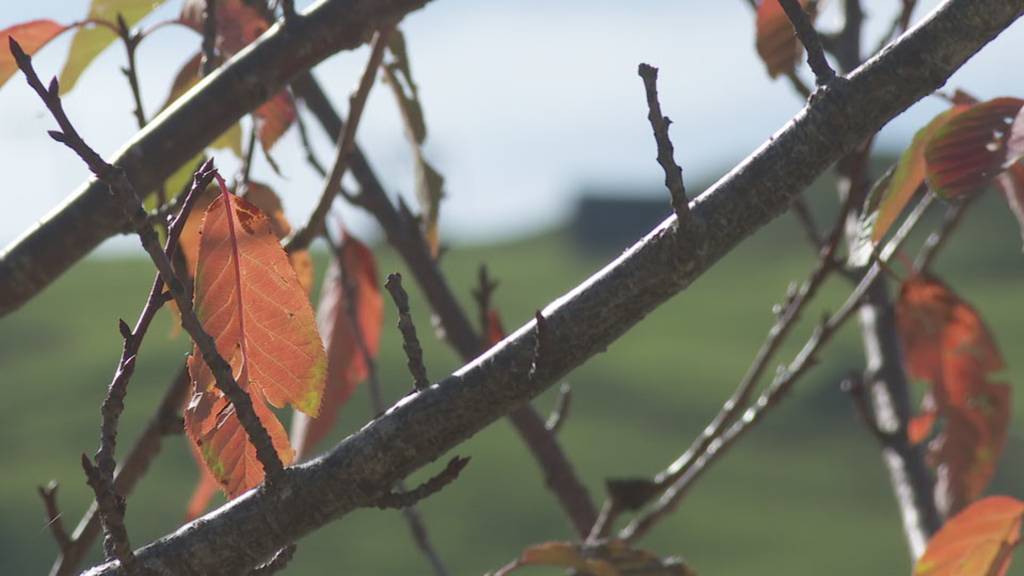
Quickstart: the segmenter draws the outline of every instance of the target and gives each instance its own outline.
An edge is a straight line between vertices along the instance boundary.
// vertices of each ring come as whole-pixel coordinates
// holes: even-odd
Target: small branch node
[[[548,351],[551,345],[548,341],[550,337],[547,321],[540,310],[535,311],[535,320],[536,332],[534,352],[529,373],[530,380],[536,379],[540,374],[543,367],[543,363],[547,361]]]
[[[374,502],[374,506],[380,509],[402,509],[410,507],[430,496],[434,495],[457,478],[471,459],[467,457],[455,457],[448,464],[445,469],[422,484],[413,489],[406,492],[389,492],[379,498]]]
[[[648,118],[654,133],[657,149],[657,160],[665,174],[665,186],[670,191],[672,205],[681,225],[689,215],[689,202],[687,198],[681,169],[674,160],[674,148],[668,134],[668,129],[671,124],[671,120],[662,114],[657,92],[657,81],[658,69],[642,62],[638,68],[638,73],[644,83],[649,114]]]
[[[256,567],[250,572],[250,576],[269,576],[277,573],[285,569],[294,556],[297,546],[293,543],[277,551],[272,558],[265,563]]]
[[[399,314],[398,326],[403,338],[403,347],[408,360],[408,368],[414,379],[414,386],[416,390],[425,390],[430,384],[424,364],[422,350],[416,333],[416,329],[412,319],[408,301],[408,296],[401,284],[401,274],[393,273],[388,276],[384,286],[391,295]]]
[[[797,0],[778,0],[786,13],[807,53],[807,60],[815,76],[815,84],[820,87],[826,85],[836,78],[836,73],[828,63],[819,37],[817,32],[811,24],[807,15]]]

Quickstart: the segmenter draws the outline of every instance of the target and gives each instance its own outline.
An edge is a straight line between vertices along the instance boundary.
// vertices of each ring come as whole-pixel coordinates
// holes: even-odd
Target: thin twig
[[[201,73],[204,77],[213,72],[217,65],[216,48],[216,40],[218,28],[217,17],[217,9],[216,0],[205,0],[205,4],[202,16],[202,41],[201,48],[202,52],[201,67]]]
[[[408,300],[408,296],[401,284],[401,274],[393,273],[388,275],[385,285],[386,290],[390,293],[398,311],[399,317],[398,326],[403,338],[403,348],[406,354],[408,368],[414,380],[414,387],[417,391],[426,389],[430,384],[424,364],[422,351],[411,315]]]
[[[39,486],[37,489],[40,497],[43,501],[47,519],[47,524],[61,554],[62,554],[73,544],[63,526],[62,517],[57,501],[58,483],[54,479],[46,486]]]
[[[290,251],[307,248],[314,238],[322,233],[325,219],[336,196],[341,189],[341,181],[347,168],[355,146],[355,135],[370,91],[373,85],[391,35],[395,28],[395,22],[385,25],[377,32],[369,59],[356,92],[349,98],[349,120],[339,136],[336,149],[336,157],[324,185],[320,200],[304,226],[287,242],[286,249]]]
[[[305,122],[302,117],[302,115],[297,113],[295,116],[296,126],[297,126],[301,144],[305,152],[305,156],[308,164],[324,179],[327,175],[326,170],[316,156],[311,142]]]
[[[836,74],[827,61],[818,35],[800,4],[797,0],[778,0],[786,13],[807,53],[807,60],[815,77],[816,86],[824,86],[835,78]]]
[[[442,471],[417,487],[405,492],[390,492],[378,498],[374,504],[377,508],[384,509],[390,508],[401,509],[412,506],[422,500],[435,494],[457,478],[471,458],[465,457],[454,457]]]
[[[840,383],[840,389],[850,397],[857,413],[863,424],[867,428],[883,447],[891,445],[894,434],[885,431],[880,428],[873,412],[863,377],[852,373]]]
[[[281,549],[267,562],[256,567],[250,572],[250,576],[270,576],[279,572],[285,569],[292,559],[296,550],[296,544],[293,543]]]
[[[107,560],[117,560],[124,569],[127,574],[137,574],[138,562],[130,545],[126,528],[124,524],[125,502],[124,498],[113,489],[112,484],[99,469],[92,462],[84,452],[81,456],[81,465],[86,476],[88,484],[94,492],[105,534],[104,541],[104,548]]]
[[[121,70],[128,80],[134,103],[134,113],[139,129],[147,124],[141,97],[136,62],[136,49],[143,36],[137,34],[133,34],[122,14],[118,13],[117,17],[118,33],[125,48],[127,59],[127,65]]]
[[[654,134],[657,150],[657,160],[664,172],[665,178],[664,183],[671,196],[671,203],[679,221],[683,222],[689,213],[689,202],[687,197],[681,169],[674,159],[674,147],[667,132],[672,121],[662,114],[657,91],[657,83],[658,69],[645,63],[641,63],[638,67],[638,74],[642,79],[644,84],[648,109],[648,118]]]
[[[324,234],[327,240],[339,268],[340,276],[344,292],[347,296],[345,300],[347,317],[354,336],[354,340],[368,372],[367,381],[369,388],[371,404],[374,414],[382,414],[386,408],[384,401],[382,388],[378,375],[376,362],[367,345],[363,331],[358,318],[358,304],[361,297],[358,290],[358,284],[352,280],[351,271],[347,268],[344,256],[344,247],[336,244],[329,234]],[[409,506],[401,510],[417,546],[427,559],[437,576],[448,576],[450,573],[431,541],[424,520],[415,506]],[[395,485],[396,492],[403,493],[408,490],[402,480]]]
[[[126,217],[135,229],[144,248],[159,271],[179,308],[183,328],[189,333],[215,377],[216,386],[231,402],[242,426],[256,449],[257,456],[266,471],[266,483],[271,486],[284,469],[267,432],[254,412],[251,399],[235,380],[230,366],[218,352],[214,341],[202,326],[196,315],[182,281],[176,276],[171,263],[159,244],[156,233],[148,224],[148,216],[138,194],[122,169],[106,162],[84,142],[65,114],[59,96],[59,86],[55,77],[48,88],[43,86],[31,64],[31,59],[11,36],[9,43],[19,67],[25,74],[30,86],[35,90],[56,120],[62,130],[49,132],[51,137],[69,147],[78,154],[97,178],[107,186]]]

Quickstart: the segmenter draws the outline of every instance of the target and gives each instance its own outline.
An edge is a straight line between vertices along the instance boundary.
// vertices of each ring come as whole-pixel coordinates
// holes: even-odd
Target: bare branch
[[[310,216],[308,222],[285,244],[288,251],[300,250],[306,248],[314,238],[322,233],[325,219],[337,194],[341,189],[341,182],[355,147],[355,134],[370,91],[373,85],[390,37],[395,28],[395,23],[388,23],[377,32],[369,59],[356,92],[349,98],[349,120],[338,139],[335,159],[329,174],[325,182],[319,202]]]
[[[411,490],[402,492],[392,492],[385,494],[375,501],[374,506],[381,509],[391,508],[402,509],[410,507],[422,500],[435,494],[452,482],[458,477],[462,470],[469,462],[470,458],[455,457],[448,464],[445,469],[422,484]]]
[[[797,0],[778,0],[793,25],[797,35],[806,50],[808,62],[815,76],[816,85],[823,86],[835,79],[836,74],[827,61],[818,35],[800,4]]]
[[[674,161],[674,148],[669,136],[668,130],[672,120],[662,115],[657,89],[657,81],[658,69],[642,62],[638,68],[638,73],[644,83],[648,108],[648,119],[653,130],[657,147],[657,160],[665,173],[665,186],[670,191],[672,207],[680,221],[684,221],[689,213],[689,201],[687,197],[682,174],[682,170]]]
[[[40,497],[43,501],[46,512],[47,524],[52,534],[60,552],[63,554],[72,544],[71,540],[63,526],[62,517],[57,501],[58,483],[54,479],[46,486],[39,486],[37,489]]]
[[[123,146],[111,162],[123,169],[140,194],[148,194],[240,119],[305,71],[337,51],[359,48],[372,30],[425,4],[428,0],[326,0],[317,3],[293,26],[273,26],[260,38],[208,77],[201,89],[192,91]],[[60,209],[48,215],[0,253],[0,315],[4,315],[22,305],[107,238],[125,231],[127,220],[118,205],[112,201],[104,183],[91,179],[69,196]]]

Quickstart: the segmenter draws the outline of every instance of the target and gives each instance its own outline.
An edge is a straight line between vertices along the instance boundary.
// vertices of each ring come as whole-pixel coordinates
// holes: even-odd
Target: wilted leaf
[[[444,178],[425,158],[423,147],[427,134],[422,105],[419,99],[418,88],[413,78],[405,40],[400,31],[396,30],[388,47],[393,59],[385,67],[385,76],[396,98],[404,123],[407,136],[413,149],[416,166],[415,180],[418,200],[421,213],[423,233],[434,257],[439,254],[440,246],[438,227],[440,203],[444,196]]]
[[[995,182],[997,187],[1003,194],[1011,211],[1018,221],[1021,231],[1021,236],[1024,240],[1024,160],[1019,160],[1014,163],[1005,171],[996,177]]]
[[[257,132],[261,145],[265,151],[269,152],[273,146],[292,124],[295,120],[297,112],[291,94],[286,90],[281,90],[272,98],[267,101],[254,111],[253,115],[256,123]]]
[[[82,73],[95,58],[117,38],[117,34],[105,26],[89,25],[79,29],[72,40],[67,60],[60,75],[60,90],[62,95],[68,92],[74,87]],[[89,20],[102,20],[116,25],[118,14],[124,18],[128,26],[133,26],[153,10],[164,2],[164,0],[92,0],[87,18]]]
[[[945,427],[931,446],[931,459],[939,468],[941,499],[954,512],[981,495],[994,474],[996,462],[1004,446],[1009,426],[1010,390],[1006,384],[989,382],[990,374],[1003,369],[1003,361],[994,340],[976,311],[936,279],[925,276],[912,276],[904,283],[896,309],[897,323],[908,373],[912,378],[929,381],[934,398],[936,415],[945,422]],[[910,431],[911,441],[919,441],[931,430],[932,418],[927,409]]]
[[[333,260],[324,279],[317,316],[318,325],[328,354],[327,382],[320,414],[316,419],[296,411],[292,420],[291,438],[298,457],[305,455],[328,434],[341,409],[345,405],[358,384],[368,376],[368,370],[358,338],[362,338],[362,344],[372,359],[377,355],[383,316],[383,302],[379,289],[375,260],[370,249],[350,235],[346,235],[341,249],[344,260],[344,270],[349,276],[347,280],[342,277],[342,268]],[[358,320],[358,333],[353,325],[350,309],[350,298]],[[354,293],[349,293],[346,284],[354,288]]]
[[[18,70],[13,56],[8,49],[9,37],[14,37],[26,54],[32,55],[39,50],[55,37],[68,28],[52,20],[40,19],[22,23],[0,30],[0,87]]]
[[[1007,142],[1014,119],[1021,109],[1024,100],[1013,98],[997,98],[974,106],[952,118],[937,130],[926,145],[924,153],[927,165],[926,176],[930,190],[948,199],[976,192],[988,184],[1004,167],[1007,157]]]
[[[286,432],[265,403],[280,407],[288,404],[311,415],[317,415],[323,391],[326,359],[309,302],[265,214],[249,202],[231,195],[220,180],[221,194],[208,206],[202,227],[194,295],[195,311],[207,332],[215,339],[218,350],[231,364],[240,387],[249,393],[255,410],[285,464],[291,461],[292,453]],[[215,379],[196,348],[188,360],[194,393],[185,414],[186,431],[198,448],[208,468],[232,498],[262,482],[263,471],[233,409],[214,384]]]
[[[757,10],[756,21],[756,45],[757,51],[767,68],[768,73],[771,78],[793,71],[800,60],[802,53],[802,47],[797,38],[793,27],[785,12],[777,0],[762,0]],[[810,0],[800,0],[800,7],[807,8]]]
[[[575,570],[578,574],[590,576],[624,576],[628,575],[645,576],[693,576],[694,572],[679,558],[660,558],[648,552],[631,548],[629,544],[621,540],[613,540],[590,545],[571,542],[547,542],[526,548],[516,561],[498,571],[494,576],[503,576],[524,566],[547,566]]]
[[[974,503],[949,520],[929,542],[926,550],[914,568],[914,576],[1000,576],[1005,575],[1010,565],[1012,549],[1019,543],[1021,519],[1024,514],[1024,503],[1008,496],[993,496]]]
[[[916,133],[909,148],[901,156],[889,184],[885,189],[871,237],[875,244],[882,239],[901,214],[925,179],[926,170],[925,149],[937,131],[954,117],[968,109],[968,105],[957,105],[937,116]]]

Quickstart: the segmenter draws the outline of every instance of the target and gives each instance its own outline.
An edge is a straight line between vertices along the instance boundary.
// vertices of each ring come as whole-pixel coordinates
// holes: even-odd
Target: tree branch
[[[116,154],[111,163],[122,169],[139,194],[148,194],[232,125],[302,73],[334,53],[359,47],[380,26],[424,5],[429,0],[325,0],[286,26],[275,24],[258,40],[216,70],[202,83],[154,119]],[[0,256],[0,317],[22,305],[106,239],[126,230],[126,219],[101,182],[90,180],[73,193],[57,208],[3,250]]]
[[[690,204],[691,210],[707,224],[700,238],[701,257],[696,257],[697,246],[678,241],[676,217],[668,218],[623,255],[543,310],[552,337],[544,379],[526,379],[533,354],[535,328],[530,321],[498,345],[430,388],[407,396],[389,411],[316,460],[288,469],[279,490],[250,492],[137,552],[141,565],[186,575],[214,572],[229,575],[247,572],[256,558],[267,558],[291,541],[376,500],[399,479],[440,456],[504,414],[522,405],[607,346],[659,305],[682,290],[757,229],[787,210],[794,196],[843,155],[848,154],[899,113],[943,84],[967,59],[1023,14],[1024,0],[949,0],[890,48],[851,74],[847,82],[830,84],[769,141]],[[115,562],[88,571],[93,576],[120,573]]]
[[[665,174],[665,186],[670,191],[672,205],[676,215],[682,220],[688,215],[688,207],[689,201],[687,197],[682,174],[682,170],[674,160],[674,148],[668,133],[671,120],[662,114],[657,91],[657,81],[658,69],[642,62],[638,68],[638,73],[644,82],[647,103],[649,112],[648,119],[654,133],[657,149],[657,160]]]

